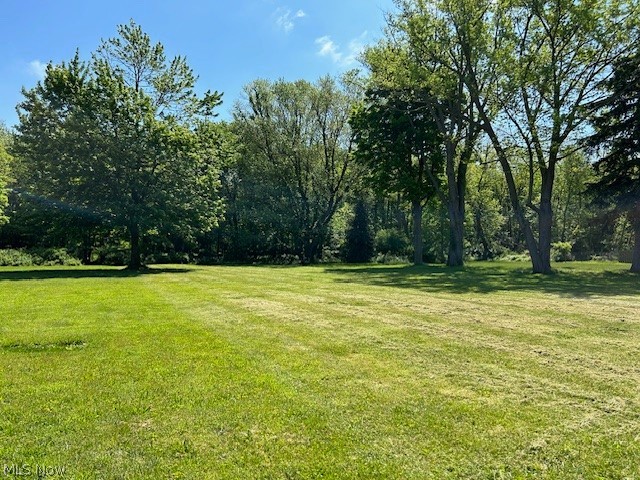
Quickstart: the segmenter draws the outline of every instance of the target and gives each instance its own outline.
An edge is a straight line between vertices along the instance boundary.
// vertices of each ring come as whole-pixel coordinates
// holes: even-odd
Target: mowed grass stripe
[[[234,302],[246,310],[257,312],[262,321],[259,323],[262,329],[261,335],[271,331],[272,337],[269,341],[276,341],[280,349],[285,344],[290,344],[295,343],[305,345],[298,339],[294,342],[291,340],[297,331],[300,337],[300,330],[305,328],[305,322],[299,319],[306,319],[313,323],[321,316],[315,307],[309,308],[309,305],[315,306],[318,303],[315,298],[310,303],[304,292],[309,288],[309,284],[304,285],[304,287],[297,290],[288,290],[281,302],[272,299],[277,296],[279,291],[269,290],[265,292],[264,290],[256,291],[254,285],[251,292],[243,292],[243,283],[233,284],[233,289],[236,293],[230,298],[225,300],[218,298],[215,302]],[[607,409],[607,399],[611,398],[612,392],[608,391],[612,385],[610,381],[605,384],[602,392],[588,390],[583,393],[577,393],[573,383],[577,380],[582,380],[583,375],[579,372],[568,378],[565,377],[561,382],[554,381],[557,372],[551,372],[547,371],[545,375],[539,375],[532,379],[530,373],[523,374],[527,381],[522,383],[541,384],[545,391],[550,391],[554,397],[562,392],[566,393],[569,400],[566,407],[571,411],[575,411],[576,404],[580,405],[580,400],[586,400],[589,402],[598,402],[603,404]],[[274,269],[268,272],[269,281],[265,287],[268,288],[275,283],[282,285],[282,289],[290,289],[292,283],[287,283],[284,276],[274,278]],[[506,376],[509,380],[504,388],[509,388],[509,383],[511,383],[510,387],[517,390],[518,385],[513,385],[513,378],[517,373],[521,369],[522,365],[517,365],[512,374]],[[357,316],[357,313],[362,311],[362,307],[355,307],[356,314],[352,311],[342,312],[343,319],[347,321]],[[199,291],[208,291],[208,294],[215,297],[215,288],[208,284],[198,284]],[[215,285],[223,285],[223,289],[228,288],[227,279],[217,276]],[[319,325],[315,322],[311,328],[317,333],[322,328],[326,331],[326,325]],[[561,402],[557,401],[542,406],[558,409],[561,405]],[[353,342],[354,335],[353,321],[347,332]],[[283,338],[283,331],[288,331],[289,336],[285,341],[278,343],[277,338]],[[337,332],[335,328],[335,321],[328,327],[332,329],[332,335],[335,340]],[[585,418],[589,418],[593,417],[593,411],[588,409]],[[455,335],[453,336],[464,338],[474,338],[474,335]],[[335,312],[331,311],[327,311],[326,315],[335,319]],[[475,384],[481,384],[482,381],[487,379],[480,376],[474,380],[480,381]],[[255,300],[256,297],[268,297],[273,300],[266,301],[259,298]],[[256,272],[254,269],[250,274],[255,280]],[[470,364],[475,364],[475,360],[472,355]],[[468,346],[467,344],[464,348],[469,356]],[[268,324],[264,324],[264,319],[271,320]],[[587,386],[592,387],[591,382],[587,380]],[[525,365],[532,359],[525,359]],[[331,306],[333,302],[330,301],[326,303]],[[198,299],[204,295],[196,295]],[[594,374],[594,378],[598,378],[598,374]],[[247,305],[246,299],[249,299],[249,304]],[[290,320],[283,322],[283,318]],[[389,332],[382,332],[383,336]],[[229,272],[229,270],[224,270],[221,272]],[[382,298],[380,303],[385,303]],[[548,359],[543,361],[548,364]],[[578,400],[571,401],[574,397]],[[599,408],[596,404],[595,411]],[[329,308],[325,308],[325,310],[332,310]],[[308,277],[308,274],[301,277]],[[418,354],[425,354],[423,351]],[[275,269],[275,271],[283,271],[281,270]],[[312,316],[309,314],[311,309]],[[457,357],[455,354],[450,356]],[[298,301],[303,298],[302,302]],[[632,379],[632,383],[636,380]],[[301,281],[300,284],[305,283]],[[298,300],[296,304],[296,297]]]
[[[483,264],[449,274],[429,266],[422,269],[331,267],[327,268],[203,267],[136,276],[105,272],[101,277],[72,278],[68,271],[19,281],[0,270],[0,315],[14,317],[0,327],[0,345],[21,344],[23,349],[1,348],[0,414],[0,461],[63,462],[75,478],[635,478],[638,473],[638,373],[632,360],[637,352],[638,322],[633,313],[639,304],[631,277],[587,264],[568,268],[538,291],[541,281],[516,270],[522,267],[499,265],[489,268],[490,282],[483,280]],[[583,278],[587,287],[559,288]],[[623,319],[606,319],[608,308]],[[64,349],[81,339],[83,346]],[[510,292],[503,277],[516,286]]]
[[[361,437],[360,443],[391,443],[404,446],[403,455],[411,460],[408,465],[422,466],[421,471],[429,471],[435,455],[446,455],[445,449],[451,449],[450,455],[459,455],[468,450],[467,442],[477,443],[477,439],[450,428],[450,424],[457,422],[462,414],[470,416],[479,405],[470,410],[465,398],[451,411],[434,388],[434,394],[416,395],[415,387],[421,382],[410,372],[403,372],[395,361],[385,366],[383,359],[361,358],[351,354],[351,361],[337,361],[330,351],[299,337],[295,339],[281,328],[273,329],[270,324],[264,324],[265,316],[260,312],[255,314],[244,313],[242,320],[245,337],[239,340],[248,350],[247,355],[260,357],[265,369],[269,369],[298,391],[298,399],[307,398],[307,403],[317,409],[322,405],[334,406],[340,416],[332,415],[334,423],[330,430],[344,437],[355,435]],[[200,299],[208,295],[218,307],[226,301],[206,286],[195,282],[190,288],[190,296]],[[383,449],[376,452],[374,458],[385,459],[387,475],[402,477],[402,469],[387,457],[391,453]],[[237,325],[238,313],[224,317],[208,317],[208,322],[216,322],[214,329],[226,330],[225,324]],[[441,432],[435,438],[442,443],[443,437],[450,437],[449,441],[434,448],[430,442],[432,434],[424,430],[424,422],[427,418],[432,428]],[[386,423],[379,420],[389,416],[389,406],[399,404],[394,414],[398,422]],[[344,414],[362,416],[352,429],[352,419],[342,425]],[[410,426],[409,434],[402,435],[402,442],[396,438],[402,430],[402,425]],[[305,361],[293,363],[289,360],[290,355],[297,353]],[[333,462],[340,462],[339,449],[335,449]],[[453,395],[447,395],[450,402],[457,403]],[[305,344],[309,346],[301,351],[297,346]],[[344,468],[341,475],[348,473],[350,468]],[[274,305],[270,305],[268,311],[274,313]],[[396,433],[389,437],[389,429]],[[210,290],[205,296],[202,289]],[[352,449],[359,444],[354,441]],[[353,360],[357,365],[350,365]]]
[[[603,378],[603,362],[594,357],[597,350],[610,350],[611,346],[602,335],[600,329],[592,335],[575,336],[576,327],[574,323],[563,329],[562,322],[557,322],[555,317],[527,321],[526,316],[517,321],[510,321],[508,326],[498,327],[492,322],[482,322],[472,301],[453,306],[448,302],[445,316],[442,312],[416,313],[425,303],[433,303],[433,298],[426,302],[423,295],[413,297],[405,294],[403,299],[404,309],[393,305],[396,297],[367,299],[374,305],[373,311],[364,307],[336,306],[335,296],[322,297],[317,291],[296,292],[269,289],[260,293],[261,298],[237,295],[228,300],[248,310],[258,312],[280,323],[286,320],[281,329],[299,330],[303,328],[312,328],[315,334],[326,333],[326,339],[331,349],[333,343],[337,352],[341,347],[347,349],[362,332],[355,324],[364,322],[367,327],[363,330],[367,336],[370,324],[384,324],[385,331],[380,336],[386,338],[387,348],[398,349],[409,343],[405,337],[423,337],[432,343],[441,344],[443,340],[458,342],[462,338],[467,339],[463,348],[468,349],[471,345],[482,350],[481,355],[486,357],[486,349],[501,351],[512,359],[519,358],[529,366],[532,362],[547,370],[555,364],[562,369],[566,359],[577,363],[569,371],[575,375],[564,380],[572,382],[604,380],[606,389],[617,388],[608,380],[613,376],[618,376],[617,380],[629,381],[629,374],[638,375],[638,365],[631,355],[627,355],[628,363],[625,369],[614,365]],[[385,306],[384,315],[376,315],[375,300],[382,300]],[[334,319],[339,318],[340,322],[325,323],[326,318]],[[566,351],[579,344],[581,349],[574,352]],[[390,345],[391,339],[397,337],[397,346]],[[590,320],[581,313],[582,323],[586,323]],[[198,284],[202,291],[208,290],[206,284]],[[442,304],[435,304],[435,310],[442,309]],[[234,286],[234,291],[238,292],[241,286]],[[472,313],[466,319],[464,313]],[[632,345],[634,341],[633,337],[628,341]],[[591,342],[585,350],[585,342]],[[569,358],[557,358],[568,354]],[[501,318],[494,322],[500,324]]]
[[[22,329],[18,334],[22,342],[55,342],[55,323],[61,318],[72,319],[76,331],[87,339],[88,346],[81,356],[49,353],[25,354],[3,351],[3,397],[2,460],[19,463],[63,463],[76,475],[92,478],[102,472],[105,478],[156,478],[175,473],[176,465],[184,463],[202,448],[204,454],[221,442],[217,433],[252,412],[246,403],[233,407],[233,398],[260,399],[270,379],[249,366],[250,361],[234,354],[233,349],[174,310],[140,280],[127,280],[115,287],[109,282],[96,281],[84,291],[85,304],[77,301],[82,291],[64,281],[51,280],[46,318],[33,318],[39,310],[31,308],[21,317],[40,321],[41,328]],[[99,311],[115,304],[119,323],[113,325],[105,318],[103,323],[91,319],[90,307]],[[217,422],[207,414],[216,412],[217,401],[226,403],[225,420]],[[213,472],[225,472],[222,463],[207,466]],[[67,288],[74,293],[59,295],[54,293]],[[92,295],[94,291],[108,291],[109,295]],[[3,344],[16,343],[15,337],[11,340],[3,338]],[[236,462],[227,462],[233,471]],[[47,294],[44,288],[38,294]]]

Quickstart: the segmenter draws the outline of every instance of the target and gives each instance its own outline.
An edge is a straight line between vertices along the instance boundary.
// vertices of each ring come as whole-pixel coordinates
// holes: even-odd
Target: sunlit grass
[[[552,276],[530,275],[526,264],[479,263],[454,271],[439,266],[221,267],[166,268],[139,275],[112,269],[0,269],[0,465],[63,465],[68,478],[533,478],[640,478],[640,278],[626,272],[627,265],[608,263],[563,263]]]

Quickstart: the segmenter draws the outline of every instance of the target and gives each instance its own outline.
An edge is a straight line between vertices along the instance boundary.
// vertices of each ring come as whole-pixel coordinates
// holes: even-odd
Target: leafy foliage
[[[554,242],[552,245],[552,249],[551,251],[552,255],[552,259],[556,262],[565,262],[573,260],[572,251],[572,244],[569,242]]]
[[[11,158],[3,145],[0,142],[0,225],[9,219],[4,214],[4,210],[8,204],[7,186],[6,186],[9,180],[9,167]]]
[[[327,239],[330,222],[337,209],[341,206],[348,188],[358,176],[354,174],[350,153],[352,140],[348,119],[352,96],[347,88],[342,88],[333,78],[325,77],[314,84],[304,81],[291,82],[258,80],[246,87],[247,102],[237,104],[234,114],[234,125],[243,147],[242,159],[237,168],[230,171],[226,177],[228,194],[231,200],[228,218],[233,229],[233,240],[243,237],[249,245],[264,245],[271,254],[294,254],[304,263],[313,262],[317,260]]]
[[[454,2],[444,1],[399,0],[399,11],[392,19],[391,30],[402,47],[407,47],[407,58],[433,86],[436,91],[446,92],[457,86],[460,93],[471,100],[473,115],[467,114],[468,119],[476,118],[495,150],[505,176],[512,208],[531,254],[534,271],[549,274],[553,219],[552,197],[557,164],[576,146],[587,120],[585,107],[599,95],[598,84],[606,77],[610,63],[631,44],[638,6],[628,0],[606,2],[561,0],[515,2],[471,1]],[[525,203],[521,200],[514,177],[512,148],[515,142],[523,143],[529,168],[530,187]],[[539,189],[533,190],[536,176],[540,177]]]
[[[214,152],[215,136],[206,121],[196,116],[204,104],[208,107],[220,100],[219,94],[207,94],[201,101],[192,94],[195,78],[180,56],[167,64],[161,43],[153,45],[139,27],[132,23],[118,28],[121,37],[104,42],[90,64],[81,61],[78,54],[67,64],[49,65],[44,81],[31,90],[23,92],[26,99],[19,106],[20,121],[16,149],[29,172],[21,180],[20,191],[68,207],[79,215],[99,220],[103,224],[125,227],[129,232],[131,250],[130,267],[139,269],[141,262],[140,240],[154,230],[183,229],[188,224],[206,230],[215,226],[221,203],[217,197],[219,161]]]
[[[423,243],[422,216],[424,204],[437,187],[444,163],[442,147],[442,137],[430,110],[425,106],[431,93],[425,90],[375,88],[367,91],[364,102],[352,112],[351,122],[357,147],[353,156],[364,166],[369,183],[379,194],[398,194],[411,203],[412,211],[414,255],[414,263],[419,264],[423,261]]]
[[[382,229],[377,232],[375,236],[375,248],[376,252],[384,254],[390,254],[399,256],[407,254],[408,244],[408,239],[404,234],[396,229]]]
[[[28,250],[20,249],[0,249],[0,266],[58,266],[77,266],[81,265],[80,260],[70,255],[65,249],[57,248],[48,248],[46,249],[32,249]]]
[[[8,220],[8,217],[3,213],[8,204],[7,186],[9,182],[9,175],[12,158],[7,150],[10,140],[10,132],[0,123],[0,226]]]
[[[367,92],[364,103],[355,108],[351,116],[351,122],[357,147],[354,153],[355,158],[366,167],[366,175],[372,187],[380,193],[389,194],[400,193],[405,199],[423,202],[434,191],[429,177],[438,177],[443,169],[442,141],[430,112],[424,106],[426,101],[422,97],[429,94],[424,91],[377,89],[372,89]]]

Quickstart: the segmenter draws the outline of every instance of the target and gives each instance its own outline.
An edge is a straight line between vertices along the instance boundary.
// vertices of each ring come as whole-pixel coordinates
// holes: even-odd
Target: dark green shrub
[[[390,265],[405,264],[410,263],[408,257],[406,256],[389,253],[384,254],[382,253],[378,253],[375,258],[375,262],[377,263]]]
[[[148,255],[145,259],[145,264],[187,264],[191,262],[189,254],[184,252],[161,252]]]
[[[379,231],[378,231],[375,237],[375,251],[384,255],[389,254],[397,256],[406,256],[409,242],[405,234],[394,229],[384,229]]]
[[[34,264],[49,266],[78,266],[83,263],[78,259],[69,254],[67,250],[63,248],[46,248],[44,249],[40,249],[30,250],[31,254],[34,258]]]
[[[123,266],[128,264],[129,258],[128,246],[120,244],[122,245],[109,245],[98,248],[94,251],[95,259],[92,259],[92,263],[115,266]]]

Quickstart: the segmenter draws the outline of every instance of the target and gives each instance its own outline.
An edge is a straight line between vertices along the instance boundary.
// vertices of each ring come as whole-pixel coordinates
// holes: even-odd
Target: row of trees
[[[154,44],[134,22],[118,28],[119,37],[104,42],[88,63],[75,56],[69,63],[48,66],[45,80],[24,94],[17,133],[4,136],[0,148],[0,182],[11,182],[10,222],[0,230],[0,243],[13,246],[50,245],[75,246],[85,261],[106,260],[95,252],[128,247],[130,268],[139,268],[145,256],[172,253],[207,260],[297,259],[306,264],[341,252],[349,259],[359,259],[356,250],[370,249],[371,241],[356,234],[358,229],[379,231],[381,250],[389,251],[392,239],[410,235],[414,263],[440,259],[455,267],[470,255],[487,260],[505,250],[528,250],[535,272],[550,273],[552,242],[571,242],[579,255],[599,254],[636,237],[632,268],[640,271],[640,240],[638,58],[630,49],[637,37],[638,8],[632,1],[602,2],[567,0],[499,2],[397,0],[397,12],[389,17],[387,37],[364,53],[367,77],[351,72],[340,81],[327,77],[315,83],[257,80],[246,87],[244,99],[235,104],[232,123],[213,122],[221,97],[217,92],[194,94],[195,76],[181,56],[168,61],[160,44]],[[592,209],[596,201],[610,214],[598,215]],[[599,157],[593,170],[587,155]],[[350,206],[359,204],[355,220]]]
[[[449,213],[451,246],[448,264],[462,264],[462,224],[464,217],[465,178],[467,167],[479,142],[489,143],[503,173],[512,210],[526,243],[535,272],[551,272],[551,251],[553,224],[553,195],[558,165],[576,151],[585,135],[590,111],[602,98],[602,82],[611,75],[612,64],[629,52],[637,37],[638,6],[633,2],[563,0],[510,2],[480,1],[441,1],[397,0],[398,14],[390,18],[387,39],[367,52],[365,60],[372,73],[372,84],[396,91],[411,91],[410,98],[417,102],[412,111],[426,111],[427,116],[435,121],[444,144],[447,192],[446,199]],[[518,189],[514,166],[524,160],[528,168],[528,187],[524,196]],[[436,177],[432,185],[438,190]]]

